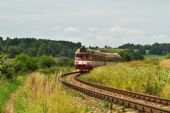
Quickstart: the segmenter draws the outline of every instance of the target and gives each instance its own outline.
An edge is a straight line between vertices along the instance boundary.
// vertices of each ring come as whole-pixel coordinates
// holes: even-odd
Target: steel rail
[[[130,91],[120,90],[122,89],[113,88],[102,85],[97,84],[86,81],[79,78],[77,78],[81,75],[78,75],[74,77],[75,80],[79,82],[93,87],[104,90],[112,92],[121,94],[127,96],[132,97],[134,98],[143,100],[159,104],[166,105],[166,106],[170,105],[170,100],[155,96],[144,94]]]
[[[117,97],[112,95],[104,94],[100,92],[98,92],[84,88],[80,86],[78,86],[69,82],[68,82],[63,79],[60,81],[66,86],[73,89],[85,94],[89,96],[97,98],[103,100],[111,102],[117,104],[122,105],[128,108],[132,108],[138,110],[139,110],[140,113],[170,113],[170,110],[169,110],[162,108],[159,107],[159,108],[152,105],[144,104],[145,103],[140,103],[134,100],[134,101],[122,98]],[[62,75],[61,77],[64,77],[72,74],[76,74],[77,73],[76,77],[73,78],[76,80],[78,80],[79,83],[81,80],[81,83],[92,86],[93,88],[96,84],[94,86],[93,82],[92,85],[90,82],[84,81],[78,78],[78,76],[82,75],[82,73],[80,72],[70,72],[72,73],[67,73]],[[105,85],[103,90],[107,90],[107,88],[105,88]],[[96,88],[101,87],[100,86],[99,84]],[[98,88],[100,89],[102,88]],[[119,93],[118,91],[117,93]]]

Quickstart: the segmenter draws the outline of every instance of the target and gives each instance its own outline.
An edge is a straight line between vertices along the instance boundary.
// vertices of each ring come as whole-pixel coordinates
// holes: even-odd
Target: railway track
[[[78,91],[87,95],[93,97],[103,100],[113,103],[117,104],[122,105],[128,108],[132,108],[137,110],[142,113],[170,113],[170,100],[165,99],[158,97],[135,92],[127,91],[122,90],[108,87],[85,81],[80,79],[79,76],[83,74],[84,73],[78,72],[70,72],[72,73],[67,73],[62,75],[62,79],[61,80],[64,85],[68,87]],[[72,74],[71,79],[66,79],[70,74],[71,76]]]

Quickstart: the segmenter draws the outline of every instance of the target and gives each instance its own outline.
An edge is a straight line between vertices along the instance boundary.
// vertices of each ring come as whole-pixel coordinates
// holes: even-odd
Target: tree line
[[[4,41],[2,37],[0,37],[0,51],[9,55],[10,58],[14,58],[17,55],[24,53],[30,56],[35,57],[35,56],[48,55],[55,57],[65,56],[66,57],[73,58],[74,56],[74,52],[76,49],[81,47],[81,43],[80,42],[76,43],[71,42],[67,41],[57,41],[44,39],[26,38],[14,38],[12,39],[8,37],[7,37]]]
[[[167,55],[165,54],[170,53],[170,43],[155,43],[151,45],[148,44],[144,45],[136,44],[137,45],[129,43],[128,43],[123,45],[122,45],[117,48],[122,49],[133,49],[137,52],[144,55],[144,54],[148,54],[161,55]]]

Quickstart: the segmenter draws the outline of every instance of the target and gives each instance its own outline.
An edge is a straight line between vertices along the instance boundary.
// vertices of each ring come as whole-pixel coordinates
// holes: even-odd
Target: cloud
[[[56,26],[51,30],[56,31],[57,31],[61,29],[61,28],[62,27]]]
[[[161,39],[169,39],[170,37],[168,35],[164,34],[157,34],[159,35],[155,35],[151,36],[155,39],[155,38],[158,39],[156,38]]]
[[[139,35],[143,34],[143,31],[140,30],[127,27],[120,26],[118,25],[114,25],[116,26],[112,26],[109,30],[109,32],[114,33],[121,33],[135,35]]]
[[[89,31],[96,31],[100,28],[95,27],[91,27],[90,29],[89,27]]]
[[[109,29],[109,31],[114,33],[119,32],[124,32],[125,30],[126,29],[120,26],[116,25],[112,27]]]
[[[148,43],[159,42],[163,41],[166,42],[170,42],[170,34],[169,30],[170,22],[170,12],[169,14],[170,6],[170,1],[165,1],[163,2],[159,0],[155,2],[153,0],[149,1],[124,1],[112,0],[108,1],[100,0],[85,0],[87,1],[75,0],[71,1],[65,0],[31,0],[27,1],[19,0],[1,0],[0,9],[1,18],[0,19],[0,36],[19,37],[35,37],[39,38],[44,37],[55,40],[81,41],[84,45],[99,46],[103,47],[104,45],[115,46],[120,45],[127,42],[134,43]]]
[[[126,30],[131,34],[135,35],[139,35],[143,34],[143,31],[142,31],[135,29],[128,29],[130,30]]]
[[[64,32],[67,33],[79,33],[80,31],[78,28],[74,27],[68,27],[64,29]]]

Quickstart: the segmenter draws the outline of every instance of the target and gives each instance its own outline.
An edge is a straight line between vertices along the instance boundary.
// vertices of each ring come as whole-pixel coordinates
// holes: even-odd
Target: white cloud
[[[129,28],[131,27],[126,27],[115,25],[116,26],[112,26],[109,30],[109,32],[114,33],[119,33],[128,34],[135,35],[139,35],[143,34],[143,31],[137,29]]]
[[[170,38],[168,35],[163,34],[160,34],[152,36],[155,40],[155,38],[158,39],[156,38],[161,39],[166,39]]]
[[[97,31],[99,29],[96,27],[93,27],[89,28],[89,31]]]
[[[79,33],[80,31],[78,28],[74,27],[68,27],[64,29],[64,32],[67,33]]]
[[[51,30],[56,31],[57,31],[61,29],[61,28],[62,27],[56,26]]]
[[[139,35],[144,33],[142,32],[144,31],[142,31],[135,29],[128,29],[130,30],[126,30],[131,34]]]
[[[112,27],[109,29],[109,31],[114,33],[117,32],[124,32],[125,30],[126,29],[120,26],[116,25]]]

